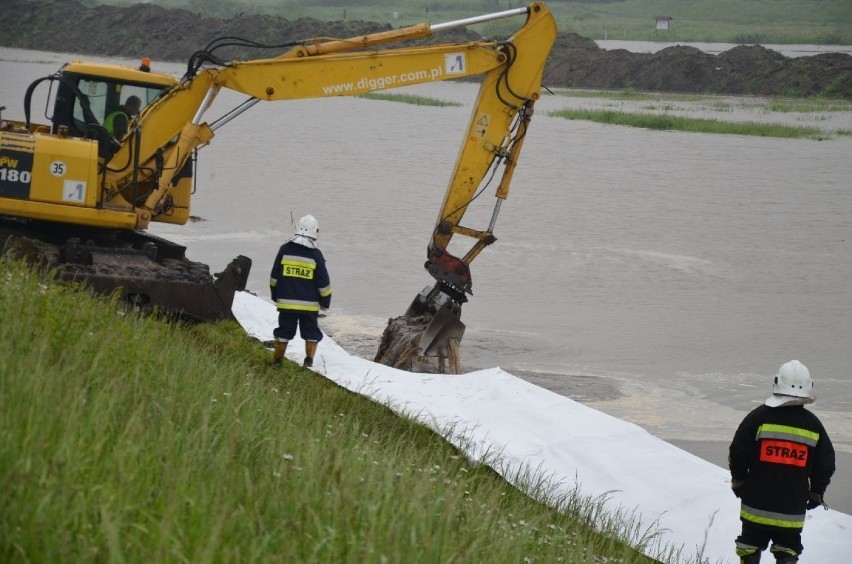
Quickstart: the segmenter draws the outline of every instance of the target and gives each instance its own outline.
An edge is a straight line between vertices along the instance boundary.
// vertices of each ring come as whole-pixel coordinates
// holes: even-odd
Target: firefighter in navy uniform
[[[324,256],[317,246],[318,222],[312,215],[306,215],[298,221],[294,236],[280,247],[273,264],[270,279],[271,296],[279,312],[278,326],[273,332],[275,339],[273,364],[281,364],[289,341],[295,336],[297,325],[305,344],[305,357],[303,366],[312,367],[317,347],[323,336],[318,324],[320,309],[327,309],[330,305],[332,290]]]
[[[807,511],[824,504],[823,497],[835,469],[835,453],[827,432],[816,416],[803,406],[814,401],[812,380],[808,370],[799,360],[793,360],[781,366],[774,380],[773,393],[763,404],[749,413],[738,427],[730,447],[729,460],[733,491],[741,500],[740,517],[743,531],[736,540],[736,551],[742,564],[757,564],[762,553],[772,540],[771,552],[778,563],[795,563],[802,552],[801,534]]]

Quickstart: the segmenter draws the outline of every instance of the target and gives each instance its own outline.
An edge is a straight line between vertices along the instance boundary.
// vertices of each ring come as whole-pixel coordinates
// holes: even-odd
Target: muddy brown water
[[[773,373],[783,362],[798,357],[812,370],[819,399],[813,409],[825,423],[840,455],[838,473],[827,499],[833,507],[852,514],[852,354],[849,345],[852,324],[852,137],[817,141],[650,131],[548,117],[547,111],[571,106],[653,111],[663,104],[567,98],[556,93],[540,100],[508,198],[494,231],[499,240],[472,263],[474,293],[461,316],[468,327],[461,345],[461,364],[467,370],[496,366],[627,421],[724,467],[728,442],[741,418],[769,394]],[[214,273],[239,253],[255,259],[248,289],[266,298],[269,268],[278,246],[291,232],[292,221],[309,212],[317,217],[334,288],[334,300],[322,327],[350,352],[372,360],[388,320],[403,314],[415,295],[432,281],[422,267],[427,244],[475,97],[476,85],[444,83],[411,88],[407,91],[462,102],[464,106],[439,108],[351,98],[260,104],[221,130],[200,156],[192,213],[206,220],[183,226],[157,226],[153,232],[189,246],[190,258],[209,263]],[[852,112],[772,113],[756,99],[715,98],[708,102],[670,101],[667,110],[689,116],[816,126],[827,130],[852,129]],[[56,71],[64,55],[5,49],[0,51],[0,101],[8,117],[23,118],[22,95],[30,81]],[[463,223],[481,229],[490,217],[493,191],[488,189]],[[226,92],[219,101],[223,111],[242,98]],[[179,75],[183,65],[170,65],[169,70]]]

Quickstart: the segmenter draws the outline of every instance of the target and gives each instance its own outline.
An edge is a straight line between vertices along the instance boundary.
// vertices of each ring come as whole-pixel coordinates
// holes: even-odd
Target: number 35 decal
[[[67,168],[65,163],[62,161],[53,161],[50,165],[50,173],[54,176],[58,178],[64,176],[66,173]]]

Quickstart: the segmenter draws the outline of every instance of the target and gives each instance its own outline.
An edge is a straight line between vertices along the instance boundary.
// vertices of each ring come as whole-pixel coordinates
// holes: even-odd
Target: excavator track
[[[0,217],[0,253],[19,257],[39,266],[55,271],[59,280],[80,283],[97,294],[108,295],[118,292],[122,301],[146,311],[155,310],[190,321],[205,322],[233,318],[231,309],[235,292],[245,289],[251,267],[251,259],[240,254],[220,273],[211,276],[208,265],[185,258],[185,247],[145,232],[106,230]]]

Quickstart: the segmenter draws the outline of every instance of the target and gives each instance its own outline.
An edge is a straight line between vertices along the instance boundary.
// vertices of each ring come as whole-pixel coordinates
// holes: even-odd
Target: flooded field
[[[463,368],[499,367],[642,427],[720,465],[739,419],[770,393],[772,375],[783,362],[797,357],[812,370],[819,398],[816,407],[844,460],[827,500],[836,508],[852,513],[852,493],[852,395],[848,341],[852,332],[852,158],[852,137],[835,133],[852,129],[852,113],[848,105],[780,111],[764,99],[719,97],[624,99],[592,95],[579,97],[556,91],[541,98],[495,233],[499,240],[472,263],[474,293],[462,314],[468,329],[460,348]],[[462,107],[431,107],[349,98],[262,104],[221,130],[200,156],[192,213],[206,220],[184,226],[156,226],[152,232],[187,245],[191,258],[209,263],[214,272],[239,253],[255,259],[248,288],[265,298],[271,262],[280,243],[290,235],[292,221],[309,212],[317,217],[334,287],[334,301],[322,327],[350,352],[372,359],[388,319],[402,314],[419,291],[433,281],[423,269],[426,247],[476,94],[477,85],[445,83],[409,88],[407,92],[463,103]],[[554,118],[546,113],[568,107],[608,108],[620,111],[665,111],[693,117],[815,126],[828,133],[826,141],[653,131]],[[60,55],[0,49],[0,105],[7,105],[4,116],[22,118],[22,96],[30,81],[58,70]],[[490,218],[493,191],[487,191],[462,224],[480,228]],[[222,113],[241,97],[222,94]]]

